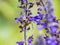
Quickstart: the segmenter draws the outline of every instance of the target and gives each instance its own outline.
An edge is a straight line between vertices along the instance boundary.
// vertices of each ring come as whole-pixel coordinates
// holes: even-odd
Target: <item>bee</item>
[[[24,24],[19,26],[19,28],[23,29],[19,32],[22,32],[24,28],[28,26],[31,22],[32,21],[27,21],[29,22],[25,21],[27,22],[23,21],[24,22],[26,23]],[[30,30],[30,27],[28,27],[27,30]]]

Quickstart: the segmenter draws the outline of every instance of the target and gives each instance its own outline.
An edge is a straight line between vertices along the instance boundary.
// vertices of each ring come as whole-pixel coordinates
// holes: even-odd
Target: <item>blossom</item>
[[[32,45],[33,38],[33,34],[32,36],[29,36],[27,40],[28,41],[28,45]]]
[[[41,11],[42,11],[42,8],[39,8],[36,10]]]
[[[28,43],[32,43],[33,39],[33,35],[31,36],[29,36],[28,41]]]
[[[56,38],[57,37],[53,36],[51,37],[47,37],[46,40],[46,44],[49,45],[57,45]]]
[[[55,32],[59,29],[58,28],[57,26],[51,26],[50,29],[52,33],[57,33]]]
[[[18,42],[15,42],[19,45],[24,45],[24,42],[22,41]]]
[[[44,3],[44,0],[40,0],[39,2],[36,2],[37,6],[41,5],[42,7],[41,9],[40,7],[36,10],[38,10],[37,13],[37,15],[35,16],[31,16],[32,14],[31,10],[29,9],[33,7],[34,3],[32,2],[28,2],[28,0],[20,0],[18,1],[22,3],[21,4],[20,8],[24,9],[25,14],[22,13],[22,11],[19,18],[15,18],[16,21],[19,22],[20,22],[20,24],[19,28],[21,28],[21,32],[20,30],[21,33],[23,30],[24,34],[24,38],[25,42],[21,41],[22,42],[16,42],[20,45],[24,45],[27,40],[28,45],[32,45],[33,37],[33,35],[28,37],[28,39],[25,38],[27,37],[26,33],[29,29],[30,31],[30,27],[28,27],[29,23],[30,25],[32,21],[33,22],[37,24],[38,26],[39,24],[38,30],[46,29],[45,30],[47,31],[45,32],[51,35],[52,36],[47,36],[46,34],[46,38],[45,36],[44,38],[42,37],[39,37],[36,43],[34,44],[37,45],[43,45],[45,44],[41,42],[43,42],[45,41],[46,44],[47,45],[60,45],[58,43],[59,41],[58,40],[60,32],[59,30],[58,32],[58,22],[55,16],[54,17],[54,13],[53,10],[54,12],[53,6],[51,1],[53,0],[46,0],[46,3]],[[44,14],[39,11],[41,11],[44,10],[46,12]],[[42,38],[43,38],[45,40],[43,41]],[[58,35],[57,36],[57,34],[58,34]]]
[[[33,45],[45,45],[45,39],[44,41],[43,36],[38,36],[35,41],[35,44]]]
[[[38,27],[38,30],[41,30],[46,28],[46,23],[42,23],[41,26]]]

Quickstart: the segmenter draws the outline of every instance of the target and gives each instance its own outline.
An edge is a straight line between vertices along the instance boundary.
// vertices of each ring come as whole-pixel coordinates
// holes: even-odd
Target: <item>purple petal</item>
[[[20,42],[15,42],[19,45],[24,45],[24,42],[22,41]]]
[[[42,8],[39,8],[36,10],[41,11],[42,11]]]
[[[15,20],[18,20],[18,18],[15,18]]]
[[[32,21],[34,20],[34,17],[29,17],[29,20]]]
[[[33,4],[33,2],[29,2],[29,4]]]
[[[51,26],[50,29],[52,33],[56,33],[57,29],[58,30],[57,26]]]
[[[37,14],[41,15],[40,11],[39,13],[38,11]]]
[[[39,19],[39,17],[37,16],[35,16],[34,19]]]
[[[38,27],[38,30],[41,30],[45,28],[45,26],[42,26]]]
[[[28,42],[29,44],[32,43],[33,39],[33,35],[28,38]]]

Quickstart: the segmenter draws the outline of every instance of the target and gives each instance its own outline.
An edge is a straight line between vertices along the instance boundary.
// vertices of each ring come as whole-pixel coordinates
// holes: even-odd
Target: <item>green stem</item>
[[[25,26],[24,35],[25,45],[26,45],[26,28]]]
[[[25,25],[24,35],[25,45],[27,45],[26,40],[26,27]],[[26,1],[26,8],[24,9],[27,9],[27,2],[28,4],[27,0]],[[27,12],[25,12],[25,18],[27,16]]]

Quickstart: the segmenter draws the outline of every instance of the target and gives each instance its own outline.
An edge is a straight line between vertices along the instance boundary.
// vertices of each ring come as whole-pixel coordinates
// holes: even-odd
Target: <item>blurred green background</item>
[[[18,8],[18,5],[19,5],[18,0],[0,0],[0,45],[18,45],[16,44],[17,41],[21,41],[23,39],[23,33],[19,33],[20,29],[18,28],[19,24],[16,24],[14,23],[15,21],[14,19],[15,17],[19,17],[19,12],[21,12],[21,9]],[[60,18],[60,0],[53,0],[54,8],[55,10],[54,10],[54,13],[55,14],[58,20]],[[30,35],[34,33],[35,34],[35,36],[38,35],[39,33],[38,33],[39,31],[36,30],[35,26],[33,26],[34,28],[33,31],[30,31],[27,33],[27,35]],[[29,0],[29,1],[34,1],[34,0]],[[32,30],[32,29],[31,30]],[[41,32],[41,31],[40,32]]]

